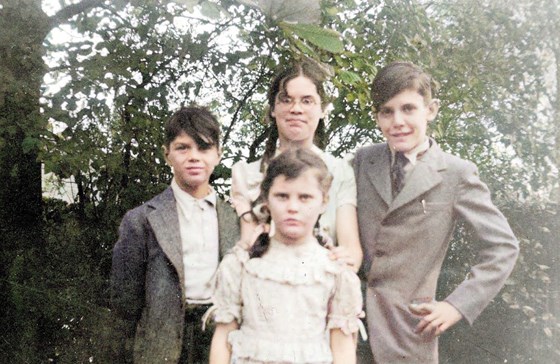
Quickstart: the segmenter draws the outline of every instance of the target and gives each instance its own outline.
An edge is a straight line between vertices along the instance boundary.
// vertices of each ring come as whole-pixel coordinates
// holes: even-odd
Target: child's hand
[[[409,309],[415,314],[423,316],[422,318],[415,328],[415,332],[424,335],[429,335],[433,337],[437,337],[462,319],[461,313],[454,307],[450,304],[444,301],[439,302],[415,304],[409,306]]]

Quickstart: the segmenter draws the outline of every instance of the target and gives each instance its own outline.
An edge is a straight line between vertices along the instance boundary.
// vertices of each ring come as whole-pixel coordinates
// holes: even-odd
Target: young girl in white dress
[[[215,364],[224,363],[249,364],[264,363],[339,363],[350,364],[356,362],[356,334],[361,325],[362,307],[362,298],[358,276],[345,264],[330,259],[328,250],[320,245],[314,234],[314,228],[327,203],[329,189],[332,178],[321,158],[307,148],[284,152],[270,162],[261,186],[261,199],[275,226],[274,235],[269,237],[268,233],[261,234],[250,250],[237,247],[223,259],[218,270],[213,310],[216,327],[211,346],[210,363]]]

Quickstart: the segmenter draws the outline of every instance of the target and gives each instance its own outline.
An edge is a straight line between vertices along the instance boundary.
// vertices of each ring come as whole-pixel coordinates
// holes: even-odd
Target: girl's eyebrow
[[[295,96],[290,95],[288,92],[282,91],[277,94],[277,97],[287,97],[292,98]],[[314,95],[310,94],[308,95],[304,95],[300,97],[301,99],[308,98],[314,98]]]

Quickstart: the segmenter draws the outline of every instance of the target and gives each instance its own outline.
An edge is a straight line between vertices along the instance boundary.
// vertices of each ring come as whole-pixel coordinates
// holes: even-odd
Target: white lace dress
[[[332,363],[332,358],[328,338],[329,329],[338,328],[348,335],[358,331],[363,312],[359,277],[344,265],[330,260],[327,250],[319,245],[315,238],[299,246],[288,246],[272,239],[268,250],[263,257],[250,259],[246,251],[237,247],[223,259],[218,270],[216,291],[214,297],[214,320],[219,323],[228,323],[236,320],[241,328],[230,333],[228,340],[232,347],[232,363]]]

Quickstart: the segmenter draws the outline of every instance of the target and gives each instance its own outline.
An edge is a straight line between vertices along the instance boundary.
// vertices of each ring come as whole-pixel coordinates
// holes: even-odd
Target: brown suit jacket
[[[118,361],[132,362],[137,363],[153,364],[160,363],[177,363],[181,354],[184,326],[185,303],[183,291],[185,279],[182,256],[182,248],[176,202],[172,189],[168,188],[163,192],[144,204],[127,212],[122,221],[119,231],[119,238],[113,250],[111,280],[111,302],[113,310],[122,321],[121,336],[123,348],[119,349],[121,356]],[[239,239],[238,217],[230,205],[218,198],[216,207],[218,215],[220,260]]]
[[[506,219],[492,203],[488,187],[479,179],[476,165],[443,152],[432,139],[430,148],[409,173],[403,190],[393,199],[391,193],[390,170],[390,151],[386,143],[363,148],[358,151],[354,160],[357,187],[358,213],[360,237],[364,253],[363,271],[367,278],[366,306],[370,343],[376,363],[394,363],[407,362],[438,363],[437,340],[426,340],[413,332],[418,320],[407,307],[414,298],[435,298],[437,281],[453,230],[459,217],[463,219],[483,243],[478,264],[472,267],[468,278],[459,285],[445,300],[458,309],[466,320],[471,324],[501,288],[512,270],[518,254],[518,243]]]

